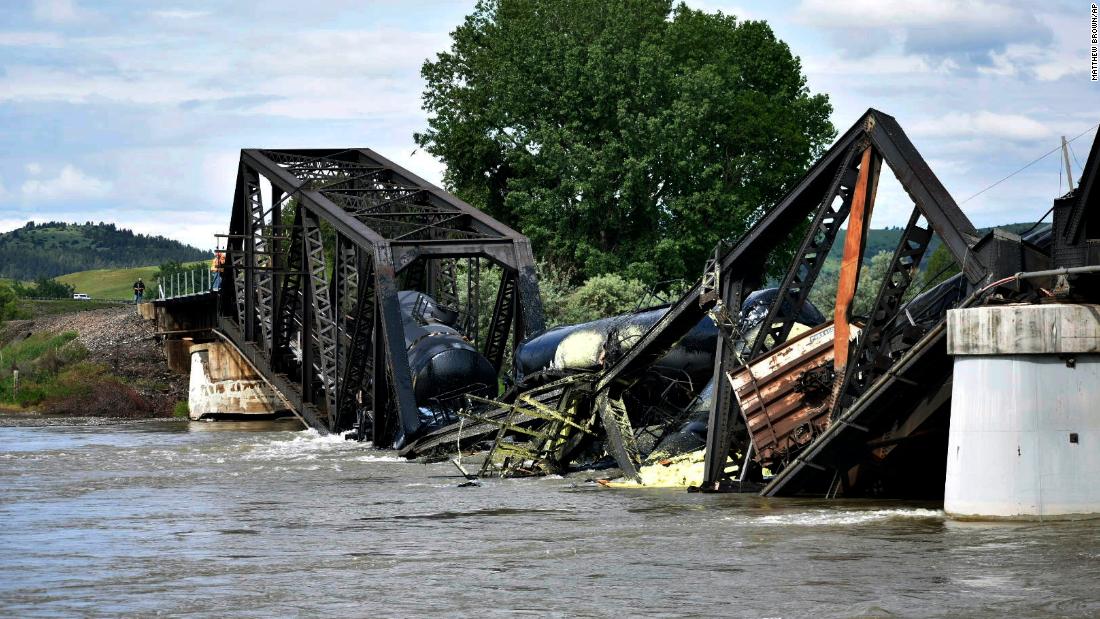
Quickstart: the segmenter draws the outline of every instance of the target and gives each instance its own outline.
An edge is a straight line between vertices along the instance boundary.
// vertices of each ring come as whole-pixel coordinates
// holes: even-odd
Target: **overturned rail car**
[[[501,432],[525,444],[523,466],[510,470],[517,473],[562,472],[571,468],[604,467],[615,462],[607,457],[607,440],[593,401],[593,388],[604,367],[629,350],[643,333],[669,309],[668,305],[580,324],[553,328],[521,343],[515,354],[516,385],[497,400],[476,399],[463,414],[466,422],[438,430],[409,445],[401,452],[408,457],[438,457],[460,444],[518,452],[513,440],[501,445]],[[720,335],[713,319],[704,316],[642,375],[623,396],[634,431],[633,441],[642,458],[658,459],[698,449],[705,433],[707,410],[712,389],[714,351]],[[765,288],[748,296],[741,307],[743,322],[749,330],[760,325],[778,290]],[[798,328],[808,330],[825,321],[813,304],[806,304],[799,315]],[[575,432],[567,450],[543,448],[571,428],[583,429],[584,437]]]

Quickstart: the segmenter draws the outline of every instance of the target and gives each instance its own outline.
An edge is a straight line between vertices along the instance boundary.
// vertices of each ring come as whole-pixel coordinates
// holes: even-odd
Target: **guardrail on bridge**
[[[206,294],[214,291],[214,284],[219,283],[214,272],[208,270],[193,269],[177,272],[166,280],[158,282],[158,298],[162,300]]]

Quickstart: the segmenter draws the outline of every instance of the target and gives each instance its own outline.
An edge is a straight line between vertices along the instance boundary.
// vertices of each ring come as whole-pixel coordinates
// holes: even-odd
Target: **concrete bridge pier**
[[[948,311],[948,353],[955,355],[944,508],[951,517],[967,519],[1014,519],[1033,520],[1100,515],[1100,397],[1100,306],[1084,304],[990,306]]]
[[[190,375],[189,392],[190,419],[266,419],[294,415],[271,387],[258,375],[234,347],[221,340],[215,331],[217,320],[217,298],[215,293],[200,293],[181,297],[156,300],[138,305],[139,315],[146,320],[155,321],[157,334],[164,338],[164,348],[170,370]]]
[[[292,415],[273,391],[251,368],[235,349],[223,342],[210,342],[190,346],[190,366],[189,407],[191,419],[246,419],[273,418]]]

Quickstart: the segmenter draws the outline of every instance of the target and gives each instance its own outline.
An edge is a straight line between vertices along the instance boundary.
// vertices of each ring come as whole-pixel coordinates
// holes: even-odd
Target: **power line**
[[[1060,150],[1061,146],[1059,145],[1013,172],[988,186],[958,203],[961,205],[966,203],[1030,167],[1054,153]],[[1099,124],[1090,127],[1068,141],[1070,143],[1099,127]]]
[[[1054,207],[1052,206],[1049,210],[1040,217],[1031,228],[1024,232],[1019,235],[1020,237],[1024,237],[1028,235],[1039,227],[1042,223],[1045,218],[1052,213]]]
[[[1075,152],[1072,148],[1072,146],[1069,147],[1070,152],[1073,157],[1074,161],[1078,164],[1079,170],[1083,170],[1083,167],[1077,157]]]

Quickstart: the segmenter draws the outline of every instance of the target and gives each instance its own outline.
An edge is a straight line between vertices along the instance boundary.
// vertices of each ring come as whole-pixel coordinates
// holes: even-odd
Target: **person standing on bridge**
[[[211,267],[210,269],[212,273],[211,284],[211,290],[216,291],[220,290],[222,276],[225,260],[225,253],[219,250],[214,252],[214,257],[211,262]]]
[[[134,303],[137,304],[142,301],[145,289],[145,285],[143,282],[142,278],[138,278],[138,279],[133,285],[134,299]]]

